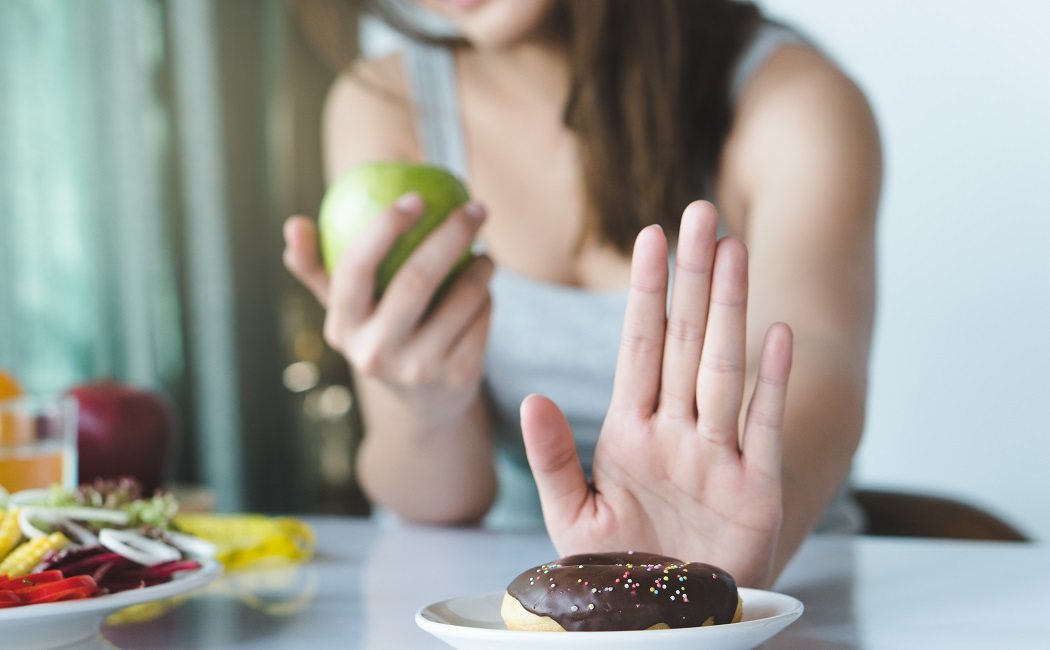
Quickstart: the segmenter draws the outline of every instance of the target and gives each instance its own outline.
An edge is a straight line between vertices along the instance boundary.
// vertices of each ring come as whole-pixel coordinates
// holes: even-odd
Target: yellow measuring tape
[[[224,566],[227,572],[233,572],[263,561],[274,560],[295,562],[308,560],[313,556],[315,537],[309,526],[300,520],[286,517],[270,517],[259,515],[182,514],[175,517],[175,524],[180,530],[213,543],[217,548],[217,558]]]
[[[213,543],[217,549],[216,559],[223,564],[227,574],[266,564],[286,564],[307,561],[314,555],[315,535],[306,523],[294,518],[256,515],[183,514],[175,517],[175,525],[182,531]],[[276,615],[289,614],[299,610],[311,600],[317,588],[316,575],[308,572],[306,582],[283,599],[277,600],[262,597],[256,592],[266,580],[260,576],[243,579],[232,579],[228,576],[206,590],[212,593],[221,593],[239,599],[248,606]],[[186,598],[177,597],[129,607],[110,616],[105,623],[112,625],[123,625],[147,621],[162,616]]]

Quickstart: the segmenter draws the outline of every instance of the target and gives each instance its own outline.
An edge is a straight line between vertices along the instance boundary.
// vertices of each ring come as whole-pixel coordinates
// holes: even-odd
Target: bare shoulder
[[[727,226],[745,241],[750,252],[749,277],[750,340],[757,347],[768,324],[778,320],[792,324],[797,340],[796,368],[819,368],[840,383],[849,381],[863,395],[874,310],[876,225],[882,174],[881,149],[877,127],[869,103],[858,86],[833,63],[814,50],[801,46],[787,46],[777,51],[752,77],[738,101],[736,119],[723,155],[719,185],[720,199],[728,200]]]
[[[396,54],[381,58],[361,60],[340,74],[329,89],[324,109],[322,134],[326,175],[331,179],[355,164],[372,160],[398,159],[407,160],[418,158],[411,97],[409,92],[400,56]]]
[[[733,126],[723,153],[719,192],[738,205],[747,205],[759,194],[781,185],[795,185],[796,189],[820,195],[825,192],[830,196],[847,189],[854,197],[872,204],[872,210],[856,210],[874,218],[874,208],[881,185],[881,148],[877,125],[867,98],[857,85],[831,61],[810,47],[792,45],[781,48],[761,67],[747,84],[738,102]]]

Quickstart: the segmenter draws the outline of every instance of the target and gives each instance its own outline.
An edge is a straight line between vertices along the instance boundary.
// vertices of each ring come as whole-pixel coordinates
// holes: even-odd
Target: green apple
[[[462,182],[445,170],[434,166],[397,162],[375,162],[355,166],[334,181],[327,190],[320,209],[319,226],[323,260],[330,274],[348,245],[361,235],[369,224],[381,216],[402,195],[414,191],[421,196],[425,205],[424,213],[412,227],[397,239],[379,266],[375,281],[376,296],[382,293],[400,266],[427,235],[444,221],[452,211],[470,199]],[[472,257],[468,246],[452,273],[466,265]]]

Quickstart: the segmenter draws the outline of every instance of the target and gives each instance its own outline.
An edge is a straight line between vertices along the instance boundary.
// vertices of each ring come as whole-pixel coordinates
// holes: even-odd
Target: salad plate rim
[[[48,618],[59,616],[86,615],[96,613],[101,614],[130,606],[167,598],[183,594],[204,587],[223,574],[222,564],[216,559],[201,559],[200,568],[176,573],[169,582],[108,594],[75,600],[50,603],[40,603],[0,609],[0,631],[4,623],[11,622],[24,623],[27,619]]]

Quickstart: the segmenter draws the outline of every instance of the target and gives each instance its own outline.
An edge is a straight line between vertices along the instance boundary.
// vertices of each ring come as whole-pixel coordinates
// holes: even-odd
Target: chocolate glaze
[[[665,556],[645,553],[626,552],[573,555],[527,570],[513,580],[506,590],[527,610],[535,614],[552,618],[568,631],[631,630],[646,629],[663,622],[672,628],[697,627],[713,616],[715,624],[731,623],[739,600],[735,580],[726,572],[716,567],[700,563],[687,563]]]

